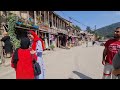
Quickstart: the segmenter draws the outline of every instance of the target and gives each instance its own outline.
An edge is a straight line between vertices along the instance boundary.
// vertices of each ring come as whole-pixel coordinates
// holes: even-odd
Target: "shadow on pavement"
[[[72,72],[80,77],[80,79],[92,79],[92,78],[81,73],[77,71],[74,71]],[[73,78],[68,78],[71,79]]]

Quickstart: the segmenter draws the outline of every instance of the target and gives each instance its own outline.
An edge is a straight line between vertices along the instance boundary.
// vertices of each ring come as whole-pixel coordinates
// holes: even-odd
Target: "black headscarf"
[[[28,49],[30,45],[30,41],[29,38],[24,37],[24,38],[21,39],[20,48],[22,49]],[[17,48],[14,53],[13,58],[13,62],[11,63],[13,63],[15,68],[16,68],[18,60],[19,60],[18,55],[18,50],[19,48]]]
[[[30,45],[30,39],[25,37],[21,39],[21,41],[20,46],[21,44],[20,48],[23,49],[28,49]]]

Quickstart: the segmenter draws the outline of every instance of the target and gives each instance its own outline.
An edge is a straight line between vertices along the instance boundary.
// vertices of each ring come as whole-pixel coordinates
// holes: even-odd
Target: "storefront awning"
[[[36,32],[36,29],[27,28],[27,27],[15,26],[15,28],[17,28],[27,30],[35,30]]]

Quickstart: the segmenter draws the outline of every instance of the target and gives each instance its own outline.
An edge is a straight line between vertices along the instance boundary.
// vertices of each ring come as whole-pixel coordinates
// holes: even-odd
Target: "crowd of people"
[[[43,50],[44,52],[44,47],[43,40],[37,36],[37,34],[33,31],[31,30],[27,32],[27,37],[24,37],[20,39],[20,46],[21,47],[17,48],[14,52],[13,49],[12,45],[10,41],[10,35],[9,37],[7,32],[5,32],[3,33],[4,37],[0,40],[4,42],[4,46],[3,48],[5,52],[5,56],[7,56],[7,58],[13,57],[12,58],[11,63],[11,67],[14,68],[14,69],[16,73],[16,79],[45,79],[45,67],[44,62],[42,56]],[[36,66],[35,68],[34,65],[35,61],[36,62],[38,63],[40,67],[37,67],[40,71],[39,70],[40,73],[36,75]],[[9,53],[9,57],[8,55]]]
[[[42,56],[43,50],[44,52],[44,47],[43,40],[37,36],[37,35],[34,31],[30,30],[27,33],[27,37],[25,37],[21,38],[20,43],[20,47],[18,48],[13,52],[12,45],[10,42],[10,37],[9,37],[7,32],[5,32],[3,33],[4,37],[0,40],[3,41],[5,43],[4,47],[3,47],[5,51],[5,56],[9,58],[10,57],[12,57],[11,63],[11,67],[15,69],[16,73],[16,79],[45,79],[45,74],[46,72],[44,62]],[[105,47],[103,52],[103,56],[102,63],[104,66],[103,75],[102,79],[120,79],[120,46],[120,27],[117,27],[114,33],[114,38],[108,40],[104,45]],[[34,60],[39,64],[40,68],[41,71],[39,75],[36,75],[35,73],[35,69],[33,65],[33,62]],[[93,47],[96,42],[94,41],[93,41],[92,43]],[[88,46],[88,42],[86,39],[86,47]],[[9,57],[8,55],[9,53]]]

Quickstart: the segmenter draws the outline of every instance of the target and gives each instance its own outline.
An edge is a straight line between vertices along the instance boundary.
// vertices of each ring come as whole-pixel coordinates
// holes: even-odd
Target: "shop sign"
[[[48,31],[49,30],[49,26],[44,25],[40,25],[40,29],[43,29]]]

